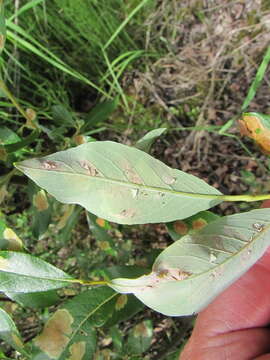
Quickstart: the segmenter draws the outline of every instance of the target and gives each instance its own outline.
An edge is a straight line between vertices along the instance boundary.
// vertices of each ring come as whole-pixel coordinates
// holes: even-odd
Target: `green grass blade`
[[[270,46],[269,46],[264,56],[263,60],[258,69],[255,78],[250,87],[247,95],[245,99],[241,108],[242,111],[245,111],[256,94],[257,91],[262,81],[266,71],[268,65],[270,60]]]
[[[112,35],[105,45],[104,44],[103,50],[105,50],[111,45],[114,40],[124,28],[130,21],[135,15],[149,0],[143,0],[142,2],[138,4],[128,16],[120,25],[117,29]]]

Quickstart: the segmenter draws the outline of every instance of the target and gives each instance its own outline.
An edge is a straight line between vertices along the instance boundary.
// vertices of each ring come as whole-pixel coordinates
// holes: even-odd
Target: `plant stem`
[[[71,282],[82,284],[81,285],[91,286],[104,285],[108,285],[108,282],[106,281],[89,281],[80,279],[76,279]]]
[[[27,115],[23,108],[20,105],[12,94],[7,87],[3,80],[0,80],[0,91],[1,89],[8,98],[9,98],[12,103],[23,116],[26,120],[29,120]]]

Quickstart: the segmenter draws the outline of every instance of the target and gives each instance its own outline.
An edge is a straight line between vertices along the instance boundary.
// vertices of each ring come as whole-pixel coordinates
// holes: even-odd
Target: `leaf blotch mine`
[[[167,175],[163,175],[162,178],[163,182],[168,185],[171,185],[175,183],[176,182],[176,178],[170,175],[166,174]]]
[[[255,230],[259,232],[263,231],[265,226],[264,224],[256,223],[255,223],[252,225]]]
[[[124,211],[123,209],[119,215],[119,218],[130,218],[134,217],[136,213],[134,209],[124,209]]]
[[[100,176],[100,174],[97,168],[91,163],[89,162],[91,161],[86,160],[82,160],[81,162],[80,160],[80,165],[83,169],[87,171],[87,174],[91,176],[92,177]]]
[[[118,311],[124,308],[127,303],[128,299],[127,295],[123,294],[119,296],[117,300],[115,305],[115,309]]]
[[[43,190],[39,190],[33,197],[33,204],[39,212],[47,210],[49,206],[45,191]]]
[[[86,342],[82,341],[80,342],[74,343],[70,346],[69,350],[71,355],[70,356],[67,360],[82,360],[85,354],[86,350]]]
[[[195,230],[200,230],[206,226],[207,225],[207,221],[201,218],[197,219],[192,222],[192,228]]]
[[[143,322],[139,324],[137,324],[134,328],[134,337],[138,338],[139,337],[148,337],[149,335],[149,331],[145,323]]]
[[[10,228],[6,228],[3,233],[4,240],[5,239],[8,243],[7,250],[15,251],[19,251],[22,250],[23,246],[22,240],[18,237],[16,233]]]
[[[58,166],[56,162],[47,160],[43,161],[41,161],[41,167],[46,170],[53,170],[57,169]]]
[[[96,220],[96,224],[103,228],[104,228],[106,223],[105,224],[105,220],[101,218],[97,218]]]
[[[174,230],[177,234],[182,235],[182,236],[187,234],[189,229],[188,230],[188,225],[183,221],[178,220],[173,223],[173,228]]]
[[[68,335],[72,334],[72,330],[71,326],[74,320],[68,310],[64,309],[61,309],[56,311],[54,315],[48,320],[44,328],[42,333],[35,339],[35,345],[39,347],[43,351],[47,354],[53,359],[57,359],[63,351],[68,343],[69,339]]]
[[[133,169],[130,165],[126,165],[124,169],[125,176],[126,176],[128,180],[132,183],[139,184],[143,184],[143,182],[141,178],[137,172],[136,172],[134,168]]]

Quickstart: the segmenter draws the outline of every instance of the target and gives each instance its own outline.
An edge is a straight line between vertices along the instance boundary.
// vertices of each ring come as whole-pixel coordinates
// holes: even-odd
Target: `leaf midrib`
[[[167,193],[172,194],[178,196],[182,196],[194,198],[211,199],[216,199],[222,201],[224,196],[222,193],[218,194],[205,194],[190,192],[184,192],[171,189],[147,185],[145,184],[140,184],[129,182],[123,180],[106,177],[93,176],[85,174],[79,173],[73,173],[65,171],[49,170],[39,168],[29,167],[25,167],[20,165],[16,165],[18,169],[30,169],[34,170],[43,171],[47,173],[52,173],[73,176],[85,177],[88,179],[92,179],[100,181],[107,183],[112,183],[134,189],[135,188],[149,191]]]

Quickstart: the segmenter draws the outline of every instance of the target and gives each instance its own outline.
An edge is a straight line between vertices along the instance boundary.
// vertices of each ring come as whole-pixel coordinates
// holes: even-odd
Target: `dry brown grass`
[[[170,107],[176,108],[184,104],[191,106],[195,104],[201,108],[195,124],[189,126],[203,126],[209,123],[221,125],[238,113],[265,50],[269,43],[270,17],[270,5],[264,0],[233,1],[215,0],[210,1],[202,0],[163,0],[158,2],[155,10],[146,22],[147,32],[145,48],[150,51],[156,51],[163,54],[158,61],[149,63],[147,71],[137,74],[135,86],[138,96],[147,106],[156,103],[163,108],[176,126],[182,125],[180,117],[170,115]],[[266,75],[265,81],[249,109],[264,112],[270,109],[269,97],[267,100],[265,91],[269,86],[269,80]],[[207,133],[203,131],[192,131],[186,140],[184,150],[192,148],[199,151],[202,139],[207,137]]]

